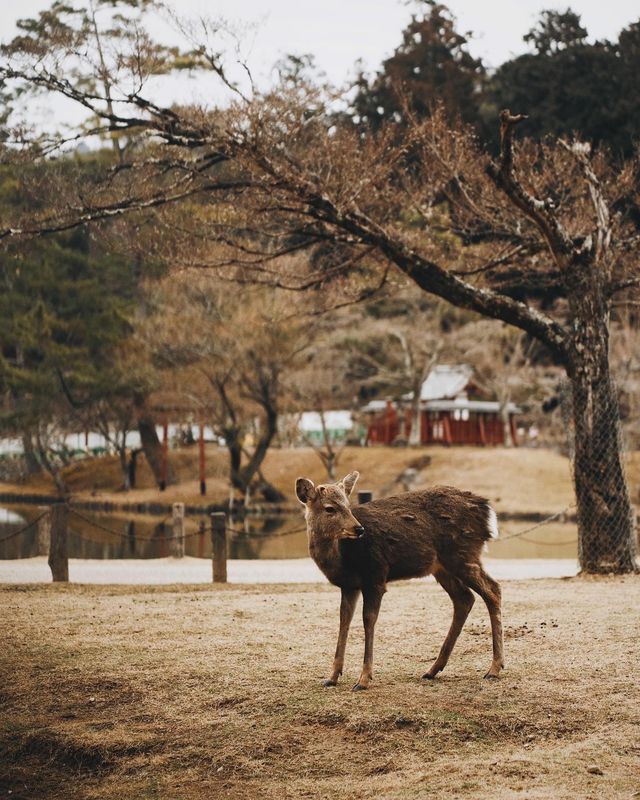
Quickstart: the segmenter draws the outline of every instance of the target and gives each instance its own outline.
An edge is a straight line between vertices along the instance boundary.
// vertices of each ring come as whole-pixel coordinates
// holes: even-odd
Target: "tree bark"
[[[246,490],[246,484],[242,482],[241,469],[243,447],[242,438],[242,433],[240,429],[235,427],[228,427],[222,430],[229,456],[229,479],[232,490],[236,489],[244,494]]]
[[[119,461],[123,482],[123,490],[128,492],[131,487],[130,482],[129,462],[128,464],[126,447],[122,447],[118,446],[118,455]]]
[[[162,472],[163,455],[162,452],[162,444],[157,434],[154,418],[149,411],[144,405],[144,401],[139,401],[136,403],[138,410],[138,429],[143,452],[157,484],[159,487],[163,477]],[[172,484],[176,482],[175,474],[170,461],[167,463],[167,485]]]
[[[420,395],[423,382],[421,375],[419,380],[414,383],[412,391],[411,412],[411,429],[408,441],[410,446],[417,446],[421,444],[421,402]]]
[[[60,468],[55,462],[55,458],[50,458],[47,448],[42,442],[39,436],[36,433],[36,444],[39,461],[52,478],[59,496],[64,497],[68,494],[68,490]]]
[[[499,409],[499,415],[503,430],[503,442],[505,447],[513,447],[515,444],[512,434],[510,415],[509,411],[510,399],[510,393],[507,391],[501,393],[499,400],[500,404]]]
[[[25,430],[22,435],[22,440],[25,464],[28,477],[37,474],[41,471],[41,465],[37,457],[35,450],[31,433]]]
[[[584,573],[620,573],[637,571],[637,544],[635,518],[624,470],[619,410],[617,393],[610,375],[608,347],[608,325],[605,317],[593,309],[582,308],[580,316],[585,321],[576,329],[570,372],[573,393],[572,406],[575,433],[574,454],[574,479],[577,503],[580,566]]]

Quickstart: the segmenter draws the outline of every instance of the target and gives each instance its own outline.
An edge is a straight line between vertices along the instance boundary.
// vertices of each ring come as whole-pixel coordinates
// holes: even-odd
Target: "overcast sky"
[[[232,20],[242,20],[261,23],[258,30],[252,37],[251,62],[256,71],[265,72],[282,53],[314,53],[319,64],[334,82],[342,83],[358,58],[362,58],[368,68],[375,69],[400,41],[401,33],[410,16],[412,5],[402,0],[324,0],[320,3],[296,0],[169,0],[168,4],[181,14],[223,15]],[[640,17],[640,4],[632,0],[576,0],[570,3],[547,0],[451,0],[447,4],[457,17],[459,30],[475,33],[470,49],[490,66],[496,66],[514,54],[524,51],[523,35],[532,27],[540,10],[546,8],[566,9],[568,5],[580,15],[592,38],[615,38],[621,28]],[[34,15],[51,4],[40,0],[0,0],[0,29],[3,41],[13,33],[16,18]]]
[[[355,61],[362,59],[365,70],[374,71],[399,43],[414,6],[403,0],[327,0],[312,2],[295,0],[167,0],[180,15],[189,16],[201,14],[226,17],[231,21],[256,23],[255,31],[245,37],[245,57],[259,84],[264,85],[275,61],[286,53],[311,53],[332,83],[340,85],[355,74]],[[461,32],[473,31],[470,48],[474,56],[481,57],[487,66],[495,67],[512,56],[526,50],[522,37],[534,24],[540,11],[548,7],[565,11],[568,4],[542,0],[450,0],[447,4],[455,15]],[[569,4],[579,14],[592,39],[616,39],[621,28],[640,18],[640,5],[634,0],[575,0]],[[15,22],[18,17],[31,16],[51,4],[42,0],[0,0],[0,37],[5,41],[15,32]],[[191,81],[191,86],[184,85],[184,90],[200,101],[198,81]]]

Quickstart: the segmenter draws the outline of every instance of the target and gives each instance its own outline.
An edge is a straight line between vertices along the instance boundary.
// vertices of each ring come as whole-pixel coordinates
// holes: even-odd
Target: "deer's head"
[[[305,516],[310,532],[323,537],[339,539],[345,538],[352,539],[360,538],[364,533],[364,529],[352,513],[350,509],[349,498],[358,479],[359,473],[355,471],[350,473],[341,480],[333,484],[314,485],[312,480],[305,478],[297,478],[296,483],[296,494],[298,499],[305,507]]]

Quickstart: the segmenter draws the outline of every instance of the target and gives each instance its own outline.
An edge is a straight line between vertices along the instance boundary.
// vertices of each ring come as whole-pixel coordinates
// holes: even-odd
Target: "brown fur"
[[[365,655],[362,673],[354,689],[368,688],[372,678],[373,638],[375,623],[387,582],[432,574],[450,596],[454,606],[453,622],[438,657],[424,677],[430,679],[443,669],[474,601],[471,589],[482,597],[488,608],[492,624],[493,660],[486,677],[497,677],[503,664],[500,586],[483,571],[480,559],[483,545],[491,536],[489,522],[490,507],[486,499],[452,487],[442,486],[382,499],[351,509],[348,498],[359,475],[355,471],[336,484],[315,486],[309,479],[299,478],[296,483],[297,497],[305,505],[310,555],[332,584],[341,587],[340,629],[332,673],[325,685],[333,686],[342,672],[348,630],[359,594],[363,594],[363,618],[365,630]]]

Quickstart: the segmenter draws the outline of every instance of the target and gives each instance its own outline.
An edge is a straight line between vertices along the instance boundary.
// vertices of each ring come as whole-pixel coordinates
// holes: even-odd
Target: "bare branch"
[[[559,143],[569,152],[573,155],[580,165],[585,176],[596,215],[595,258],[599,263],[608,249],[610,244],[612,231],[609,209],[603,193],[601,184],[593,169],[588,157],[591,151],[590,144],[576,141],[569,143],[560,139]]]
[[[524,189],[514,172],[513,155],[513,130],[516,125],[527,119],[526,115],[512,115],[509,110],[503,110],[500,115],[501,124],[500,131],[500,152],[499,163],[490,162],[487,167],[487,173],[495,183],[509,198],[539,229],[548,243],[552,255],[560,267],[564,266],[562,258],[573,254],[573,243],[553,212],[554,204],[551,199],[541,200],[536,198]]]

